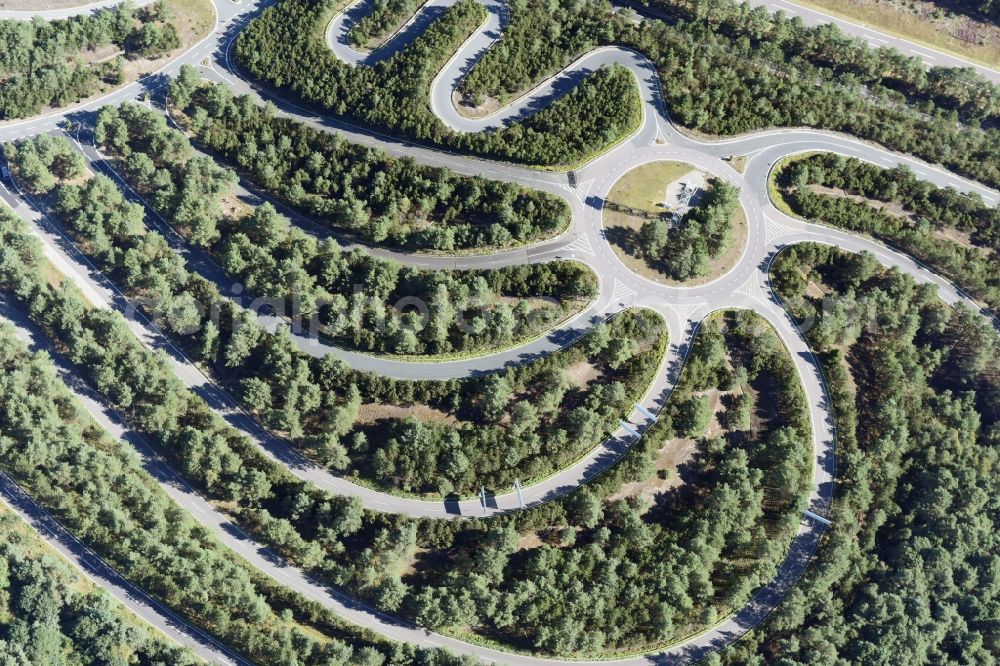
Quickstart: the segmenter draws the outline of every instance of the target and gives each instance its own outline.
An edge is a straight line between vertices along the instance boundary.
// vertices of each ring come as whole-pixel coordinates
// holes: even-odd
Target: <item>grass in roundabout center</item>
[[[631,170],[618,180],[608,195],[604,205],[603,220],[606,236],[617,256],[629,269],[645,278],[668,285],[695,285],[709,282],[730,270],[739,259],[747,240],[747,222],[745,213],[738,202],[738,191],[733,187],[717,181],[690,164],[665,160],[645,164]],[[726,218],[716,225],[709,219],[715,209]],[[709,227],[718,227],[712,234]],[[711,236],[707,243],[702,236]]]

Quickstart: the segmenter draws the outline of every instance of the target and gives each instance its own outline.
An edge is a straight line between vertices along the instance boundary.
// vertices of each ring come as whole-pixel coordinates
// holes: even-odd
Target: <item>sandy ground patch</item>
[[[524,550],[533,549],[543,546],[544,542],[536,532],[530,532],[519,537],[517,546],[518,550]]]
[[[589,361],[585,360],[574,364],[565,369],[566,375],[572,385],[576,388],[583,390],[595,379],[600,376],[600,370],[593,364]]]
[[[815,299],[822,299],[826,296],[826,292],[815,282],[810,280],[806,283],[805,294],[808,298]]]
[[[659,494],[684,484],[678,469],[692,459],[698,449],[697,440],[686,438],[676,438],[667,441],[660,450],[654,464],[654,468],[657,472],[647,479],[624,484],[617,492],[608,497],[612,501],[629,497],[635,497],[650,501]]]
[[[971,234],[953,228],[935,229],[934,235],[940,239],[958,244],[964,247],[977,250],[987,256],[993,252],[990,248],[978,245],[972,242]]]
[[[461,115],[470,118],[480,118],[485,117],[499,110],[502,106],[498,100],[492,97],[484,96],[482,103],[478,105],[472,105],[472,100],[464,96],[457,92],[453,92],[452,99],[454,105]]]

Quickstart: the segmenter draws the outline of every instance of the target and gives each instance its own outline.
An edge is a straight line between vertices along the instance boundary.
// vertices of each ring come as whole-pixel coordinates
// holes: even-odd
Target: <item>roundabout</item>
[[[605,238],[623,264],[642,277],[669,286],[696,286],[709,283],[729,272],[739,261],[746,248],[747,234],[746,213],[737,205],[725,215],[725,220],[714,233],[705,228],[701,220],[689,219],[713,206],[709,200],[714,190],[725,188],[734,196],[737,192],[712,176],[681,162],[660,161],[647,163],[628,172],[619,179],[605,201],[603,217]],[[677,277],[674,259],[678,253],[692,250],[692,241],[710,235],[715,237],[712,245],[698,244],[694,249],[702,254],[698,269],[683,277]]]
[[[907,257],[867,238],[793,218],[774,208],[766,187],[772,165],[788,155],[813,150],[841,153],[883,166],[907,165],[931,183],[976,192],[996,206],[998,193],[928,164],[849,137],[815,130],[776,130],[716,141],[699,141],[676,129],[662,107],[655,69],[643,56],[623,49],[597,49],[501,109],[483,118],[466,118],[454,106],[454,92],[461,77],[502,34],[504,15],[500,0],[487,0],[488,18],[438,74],[430,91],[430,107],[447,126],[464,133],[498,128],[548,104],[598,68],[614,64],[630,69],[643,99],[643,124],[628,140],[568,176],[443,152],[374,133],[337,119],[323,118],[245,80],[228,54],[241,28],[263,5],[220,3],[220,30],[164,70],[173,74],[181,64],[209,62],[202,74],[258,98],[276,100],[278,112],[318,128],[337,130],[350,140],[430,164],[522,184],[563,196],[573,212],[569,231],[526,248],[473,257],[428,257],[373,248],[372,253],[422,267],[492,268],[562,258],[585,262],[600,277],[600,294],[591,307],[551,334],[520,347],[474,358],[438,363],[418,363],[345,352],[304,336],[293,339],[301,351],[318,356],[334,353],[354,367],[394,377],[448,379],[493,371],[551,353],[609,317],[631,307],[651,308],[667,321],[670,341],[656,377],[621,429],[573,465],[523,489],[500,489],[485,502],[475,498],[446,503],[402,497],[357,484],[308,462],[282,440],[265,432],[179,351],[172,360],[174,371],[189,387],[211,392],[220,411],[275,461],[317,488],[357,499],[368,509],[420,518],[489,517],[536,506],[577,489],[615,464],[653,422],[642,413],[659,414],[676,384],[700,324],[710,313],[734,308],[754,310],[772,326],[792,358],[809,407],[811,464],[808,511],[773,581],[758,590],[747,605],[708,630],[649,654],[611,660],[621,664],[677,663],[695,660],[732,642],[761,622],[777,605],[807,567],[829,521],[836,469],[836,435],[824,375],[800,328],[784,308],[770,284],[770,266],[782,249],[805,241],[833,245],[852,252],[871,252],[881,263],[935,286],[946,303],[968,302],[961,290]],[[635,223],[613,217],[624,209],[659,215],[651,190],[662,189],[665,204],[669,185],[694,173],[707,174],[737,189],[742,221],[735,217],[732,244],[707,274],[689,282],[668,281],[641,270],[619,228],[637,232]],[[350,599],[259,547],[193,490],[179,485],[172,471],[171,496],[197,516],[224,543],[274,579],[356,623],[398,640],[446,647],[458,653],[503,663],[526,664],[565,663],[559,660],[508,652],[413,627]],[[355,66],[367,66],[390,57],[416,38],[450,0],[430,1],[382,47],[365,54],[351,48],[347,33],[367,3],[355,5],[332,20],[325,34],[335,55]],[[122,295],[65,247],[56,232],[36,226],[60,269],[95,295],[99,306],[121,309]],[[0,136],[7,141],[49,130],[67,116],[61,113],[1,127]],[[154,325],[133,313],[128,325],[153,348],[174,348]],[[130,100],[145,91],[137,83],[100,102]],[[725,161],[731,154],[748,156],[742,174]],[[628,178],[651,172],[649,183],[630,186]],[[84,141],[83,149],[92,162],[101,159],[95,148]]]

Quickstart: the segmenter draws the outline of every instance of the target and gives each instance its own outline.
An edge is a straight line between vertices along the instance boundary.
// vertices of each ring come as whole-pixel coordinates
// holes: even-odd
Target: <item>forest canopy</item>
[[[113,7],[50,22],[39,18],[28,21],[0,18],[0,110],[0,119],[20,118],[37,114],[46,106],[63,106],[91,95],[98,81],[116,84],[124,81],[127,60],[156,58],[180,46],[180,38],[171,17],[171,9],[167,0],[158,0],[140,10],[129,0]],[[94,53],[107,48],[115,49],[115,57],[100,60]]]
[[[189,268],[160,235],[144,228],[142,207],[126,200],[106,176],[96,176],[77,186],[46,179],[56,203],[53,214],[87,253],[151,316],[165,320],[164,332],[174,335],[192,357],[206,364],[269,430],[289,440],[326,467],[372,480],[387,488],[417,493],[472,494],[481,486],[504,487],[551,473],[586,453],[614,430],[652,379],[665,345],[664,322],[648,311],[628,313],[605,324],[568,348],[489,377],[447,381],[403,381],[350,369],[332,354],[316,358],[300,350],[285,326],[273,334]],[[474,290],[487,299],[493,287],[508,293],[550,283],[554,288],[570,289],[581,280],[592,290],[592,277],[574,263],[558,262],[499,269],[446,280],[448,273],[411,270],[358,252],[344,253],[329,245],[314,257],[318,275],[340,270],[353,280],[342,282],[345,292],[353,284],[371,284],[377,302],[401,289],[430,282],[432,318],[422,336],[440,349],[454,335],[452,319],[485,329],[467,338],[477,343],[490,338],[494,320],[511,329],[526,312],[501,305],[469,320],[450,303],[463,290]],[[98,134],[117,136],[117,150],[131,161],[146,145],[154,156],[176,156],[184,145],[159,117],[134,105],[102,110]],[[410,329],[397,330],[369,319],[371,307],[362,300],[354,311],[354,325],[345,324],[343,334],[382,331],[384,343],[413,336],[414,346],[422,343]],[[22,143],[10,152],[16,172],[30,155],[73,153],[64,140],[47,139]],[[592,375],[588,382],[573,384],[567,372],[572,367]],[[208,165],[193,180],[204,190],[211,190]],[[151,193],[169,208],[177,197]],[[258,214],[247,225],[269,227]],[[203,207],[208,199],[204,191],[192,198]],[[227,265],[233,263],[231,246],[221,259]],[[417,419],[422,410],[429,410],[431,418]],[[275,243],[262,243],[273,252]]]
[[[920,179],[905,167],[886,169],[859,160],[830,153],[820,153],[787,162],[776,175],[780,196],[793,212],[805,218],[858,232],[870,234],[902,249],[939,272],[952,278],[968,292],[995,311],[1000,311],[1000,210],[988,205],[976,194],[961,193],[952,188],[940,188]]]
[[[486,270],[432,270],[403,265],[394,259],[374,256],[363,249],[345,250],[331,238],[318,238],[293,225],[267,203],[254,207],[232,205],[236,174],[195,153],[182,132],[168,127],[163,116],[137,105],[103,108],[98,117],[97,135],[128,182],[198,253],[203,248],[220,270],[209,270],[204,262],[193,262],[191,267],[176,254],[169,238],[144,226],[142,206],[127,200],[105,174],[67,184],[65,180],[84,176],[82,157],[65,139],[45,134],[6,148],[16,176],[30,192],[52,193],[60,218],[106,270],[157,319],[164,318],[169,329],[189,337],[210,322],[211,313],[231,311],[222,301],[246,302],[262,315],[265,308],[286,319],[299,336],[319,336],[345,347],[408,356],[427,354],[475,355],[530,340],[576,313],[597,294],[597,280],[591,269],[576,261],[558,260]],[[241,285],[238,294],[232,294],[232,283]]]
[[[0,506],[0,652],[9,663],[44,664],[55,666],[70,666],[74,664],[111,664],[117,659],[140,666],[194,666],[201,663],[195,656],[173,644],[136,618],[118,602],[69,565],[9,509]],[[0,354],[9,355],[17,343],[12,341],[10,328],[4,324],[0,329]],[[3,377],[5,391],[12,388],[9,377]]]
[[[809,450],[803,396],[790,360],[775,336],[745,317],[736,319],[734,339],[741,340],[743,372],[720,365],[716,341],[696,353],[704,368],[691,381],[705,386],[768,375],[765,384],[778,391],[779,415],[746,451],[708,443],[697,465],[704,484],[691,489],[703,501],[689,502],[671,494],[660,512],[637,500],[610,497],[623,478],[645,479],[650,473],[648,458],[673,433],[672,418],[662,419],[625,460],[601,480],[563,499],[490,522],[422,521],[364,510],[358,501],[318,490],[270,460],[175,378],[164,355],[149,352],[131,334],[123,318],[110,312],[90,309],[72,288],[54,288],[43,278],[37,247],[15,217],[3,230],[3,246],[24,250],[2,254],[0,284],[63,351],[84,377],[141,432],[162,448],[168,461],[196,488],[222,501],[238,525],[301,567],[381,609],[438,630],[460,625],[509,644],[560,654],[646,645],[666,639],[691,622],[712,623],[720,610],[743,603],[757,585],[770,579],[796,526],[803,495],[795,490],[809,478],[800,472],[777,489],[764,480],[795,471],[799,453]],[[554,616],[584,618],[584,626],[563,622],[551,628],[536,621],[539,610]],[[544,536],[535,548],[517,551],[518,534]],[[569,594],[579,579],[592,591],[583,596]],[[568,578],[554,576],[556,571],[579,572]],[[697,601],[712,597],[709,608]]]
[[[919,285],[902,273],[883,269],[871,255],[853,255],[832,247],[808,244],[784,250],[773,265],[776,289],[798,317],[816,319],[807,337],[821,355],[833,402],[837,429],[838,489],[831,516],[833,523],[814,564],[766,624],[724,652],[721,661],[732,664],[763,663],[814,664],[819,654],[824,662],[991,663],[1000,645],[994,611],[1000,595],[996,553],[1000,552],[1000,476],[997,472],[1000,437],[1000,372],[997,334],[985,318],[965,307],[948,308],[929,285]],[[825,305],[816,298],[820,291],[828,295]]]
[[[45,352],[32,353],[5,324],[0,329],[0,466],[68,529],[126,577],[193,622],[257,662],[325,666],[330,663],[397,664],[420,666],[470,664],[443,651],[392,642],[344,621],[271,580],[226,549],[194,517],[175,503],[144,467],[135,450],[103,431],[68,390]],[[270,484],[291,483],[287,470],[254,454],[203,401],[181,388],[164,353],[151,353],[132,334],[121,314],[91,308],[68,280],[56,288],[46,278],[56,273],[45,261],[41,245],[21,219],[5,208],[0,210],[0,289],[39,326],[65,360],[131,422],[137,432],[172,457],[201,454],[201,479],[210,479],[208,495],[271,492]],[[342,535],[356,530],[360,509],[347,499],[328,496],[327,515]],[[191,466],[180,465],[179,472],[190,474]]]
[[[478,176],[460,176],[447,169],[420,165],[408,158],[394,158],[377,149],[349,142],[339,134],[317,130],[297,120],[277,116],[271,106],[260,106],[249,96],[234,97],[227,86],[202,82],[195,70],[183,67],[180,76],[171,83],[170,97],[183,124],[194,133],[195,141],[235,166],[258,187],[334,229],[341,230],[370,243],[386,244],[409,250],[478,251],[522,245],[554,236],[570,224],[569,205],[556,195]]]

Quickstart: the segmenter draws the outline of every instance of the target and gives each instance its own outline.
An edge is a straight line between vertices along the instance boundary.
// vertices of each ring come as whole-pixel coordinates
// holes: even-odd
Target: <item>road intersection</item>
[[[512,350],[454,362],[428,363],[401,361],[337,350],[302,335],[294,339],[302,350],[312,354],[335,353],[354,367],[403,378],[451,378],[492,370],[557,350],[599,320],[629,307],[646,307],[661,313],[669,324],[670,343],[659,374],[640,404],[653,414],[662,407],[676,381],[699,322],[710,312],[727,308],[752,308],[772,324],[793,357],[810,406],[814,465],[809,507],[817,516],[828,516],[835,472],[835,438],[822,374],[800,331],[769,287],[769,265],[781,248],[801,242],[830,243],[851,251],[869,251],[885,264],[938,287],[941,298],[952,304],[967,299],[957,287],[901,254],[875,241],[787,216],[774,207],[768,198],[767,179],[774,164],[785,156],[813,150],[837,152],[887,167],[905,163],[920,177],[938,185],[976,192],[996,206],[997,192],[920,161],[847,136],[815,130],[772,130],[713,142],[695,139],[674,127],[662,106],[655,68],[639,53],[610,47],[593,51],[492,116],[473,120],[460,115],[451,98],[460,76],[503,31],[503,4],[497,0],[482,0],[489,10],[488,19],[434,80],[430,105],[446,124],[459,131],[480,131],[517,118],[545,104],[597,68],[614,63],[630,69],[643,91],[643,124],[633,137],[577,170],[574,187],[563,173],[544,172],[430,149],[327,118],[277,99],[278,111],[325,130],[334,129],[353,141],[463,173],[511,181],[557,194],[572,207],[572,226],[557,238],[526,248],[473,257],[433,257],[372,250],[406,263],[431,268],[485,268],[570,257],[587,263],[601,277],[601,293],[592,307],[555,332]],[[748,218],[748,239],[739,263],[717,280],[694,287],[670,287],[646,280],[624,267],[603,236],[602,204],[617,180],[631,169],[660,160],[682,160],[740,187],[740,201]],[[73,246],[57,225],[31,212],[17,193],[2,192],[5,199],[31,222],[57,267],[77,282],[95,305],[123,310],[136,334],[151,348],[168,350],[177,375],[271,456],[300,477],[332,492],[359,497],[368,508],[430,518],[484,515],[478,498],[449,503],[400,497],[352,483],[306,461],[285,442],[265,432],[139,313]],[[297,570],[260,555],[260,547],[224,528],[228,521],[192,491],[173,496],[230,547],[277,580],[362,625],[396,639],[442,646],[489,660],[525,664],[559,663],[551,660],[501,652],[407,626],[348,600]],[[229,54],[238,31],[263,6],[216,1],[219,21],[213,34],[149,78],[71,110],[0,126],[0,140],[12,140],[55,129],[69,116],[135,98],[186,63],[201,65],[207,78],[224,81],[238,92],[265,98],[269,95],[242,79]],[[776,579],[759,591],[750,604],[713,629],[651,656],[617,661],[632,664],[693,659],[736,639],[771,611],[805,568],[825,525],[806,518]],[[529,507],[574,489],[615,462],[635,439],[624,427],[577,463],[521,490]],[[333,19],[326,33],[332,49],[343,60],[361,65],[390,55],[414,38],[449,0],[432,0],[385,45],[371,54],[356,53],[348,44],[345,33],[368,8],[365,0]],[[520,499],[513,490],[488,497],[487,515],[519,509]],[[108,168],[94,146],[85,141],[80,145],[94,168]],[[736,155],[749,157],[743,174],[736,171],[723,158]],[[639,409],[630,418],[631,427],[642,430],[650,423]]]

